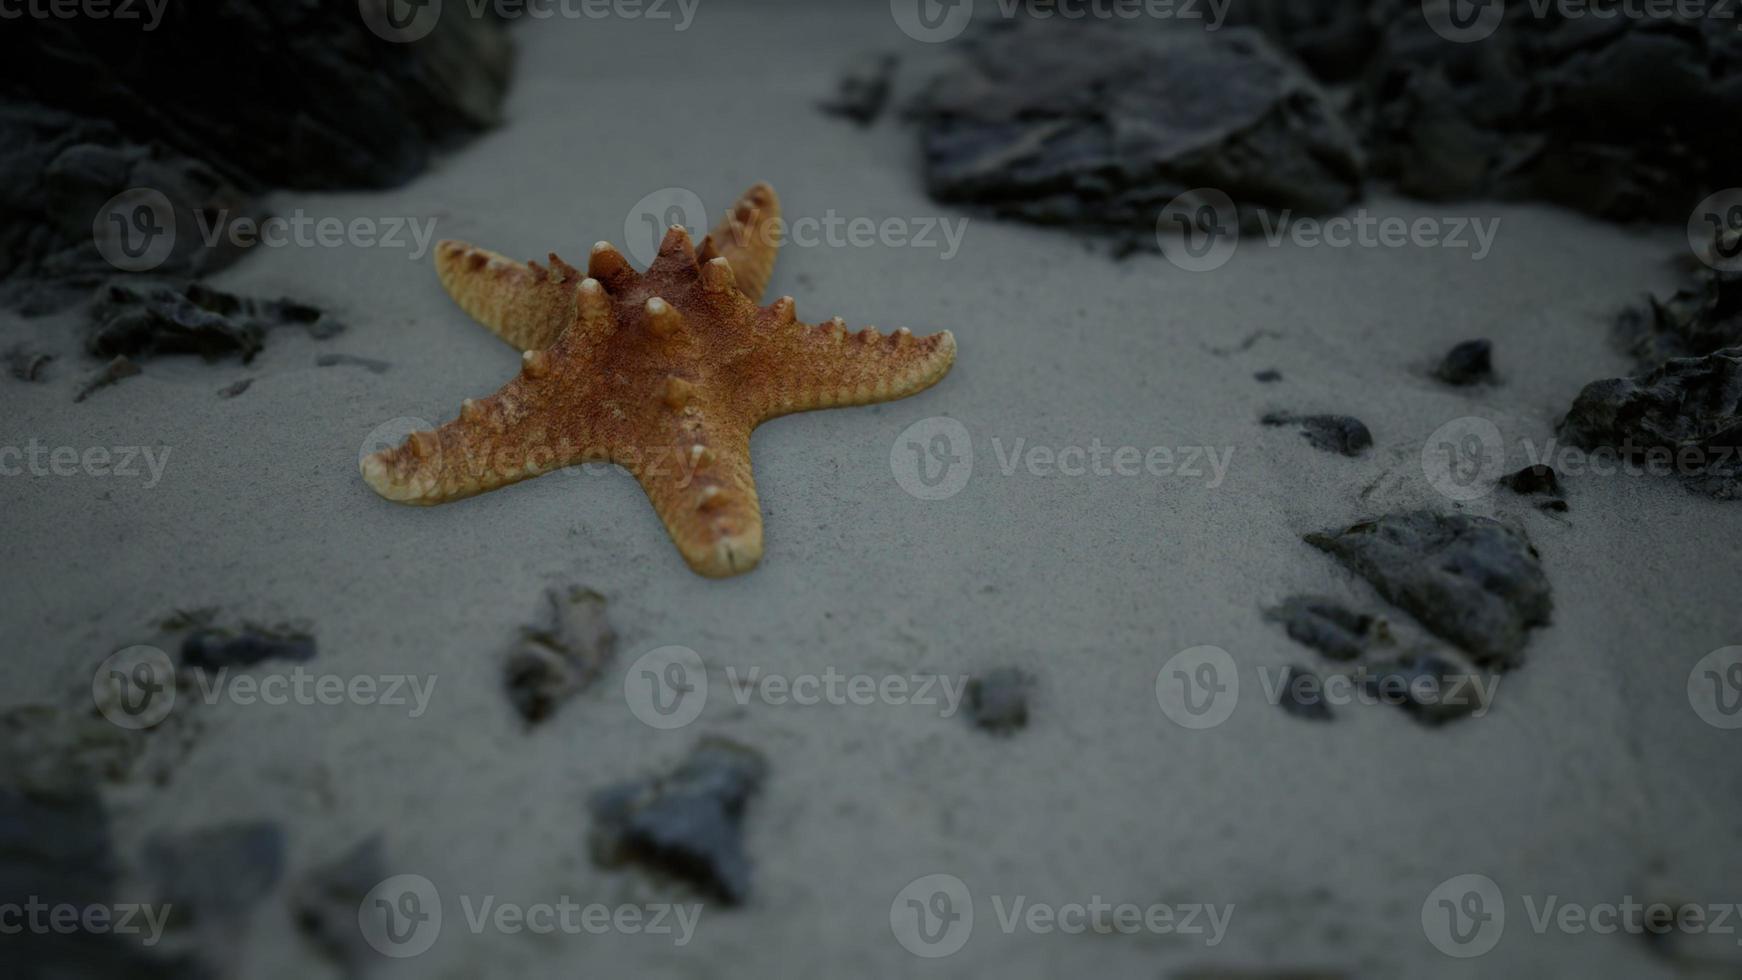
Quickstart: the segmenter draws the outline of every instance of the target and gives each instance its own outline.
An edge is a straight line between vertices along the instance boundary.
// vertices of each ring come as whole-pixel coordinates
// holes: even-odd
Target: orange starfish
[[[760,307],[779,244],[779,202],[771,187],[759,183],[743,196],[697,250],[682,226],[671,227],[647,273],[638,273],[605,241],[593,247],[586,277],[551,253],[548,269],[453,241],[440,242],[435,256],[440,281],[462,309],[524,354],[521,372],[492,397],[462,402],[459,418],[363,459],[361,475],[382,497],[406,503],[433,504],[459,499],[571,465],[597,461],[617,462],[637,477],[687,564],[703,576],[728,576],[753,569],[763,553],[763,530],[749,452],[751,431],[763,421],[793,412],[887,401],[919,392],[941,379],[954,362],[956,344],[949,331],[918,339],[904,327],[887,336],[871,328],[849,334],[840,318],[815,326],[799,323],[790,295]]]

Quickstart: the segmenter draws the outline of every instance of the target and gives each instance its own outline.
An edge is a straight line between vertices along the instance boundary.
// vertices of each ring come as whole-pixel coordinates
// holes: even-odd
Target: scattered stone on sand
[[[1282,339],[1284,335],[1276,331],[1265,329],[1258,329],[1249,333],[1236,344],[1225,346],[1207,346],[1206,348],[1213,356],[1224,357],[1250,350],[1262,339]]]
[[[820,108],[826,113],[850,120],[862,127],[869,127],[882,115],[888,103],[899,58],[893,54],[878,53],[860,57],[853,62],[838,80],[836,93],[831,99],[821,103]]]
[[[1283,376],[1278,370],[1272,369],[1266,369],[1254,373],[1253,378],[1262,383],[1273,383],[1281,381]]]
[[[93,220],[120,193],[139,187],[160,193],[164,211],[149,220],[178,230],[155,275],[192,278],[212,273],[243,254],[224,233],[207,249],[203,229],[215,223],[262,217],[251,199],[271,187],[305,190],[397,187],[424,169],[437,152],[494,123],[508,82],[513,50],[498,17],[472,17],[456,3],[413,12],[437,18],[417,43],[392,43],[383,37],[406,9],[388,0],[343,4],[168,0],[154,29],[139,30],[141,18],[26,18],[0,34],[0,61],[15,82],[0,115],[0,230],[0,304],[35,314],[69,306],[117,271],[93,239]]]
[[[1565,512],[1568,508],[1555,470],[1547,464],[1531,464],[1503,477],[1499,481],[1500,485],[1522,496],[1538,496],[1546,498],[1538,502],[1538,507],[1544,511]]]
[[[570,587],[548,589],[545,595],[545,617],[542,625],[522,628],[520,637],[505,661],[506,686],[511,703],[528,723],[535,724],[547,718],[565,701],[596,683],[616,651],[616,634],[608,618],[606,597],[591,589]]]
[[[234,926],[245,917],[253,906],[276,886],[284,869],[285,836],[280,826],[267,820],[219,825],[179,834],[157,833],[146,840],[141,858],[146,875],[152,879],[158,900],[169,906],[171,923],[177,927],[205,929]]]
[[[38,382],[43,380],[46,366],[55,359],[54,355],[29,348],[22,344],[10,347],[5,355],[9,372],[17,380],[28,382]]]
[[[1312,720],[1331,720],[1333,716],[1331,709],[1325,698],[1323,679],[1317,674],[1311,671],[1290,666],[1285,670],[1278,692],[1278,706],[1292,716]]]
[[[1401,4],[1388,20],[1357,100],[1376,175],[1395,178],[1403,192],[1428,199],[1544,199],[1612,220],[1660,220],[1682,224],[1705,195],[1735,183],[1734,130],[1720,121],[1742,118],[1742,91],[1730,82],[1742,73],[1742,39],[1727,18],[1589,17],[1537,16],[1528,4],[1494,5],[1488,9],[1504,20],[1477,44],[1442,38],[1452,0],[1438,0],[1424,8]]]
[[[181,647],[181,663],[186,667],[212,672],[227,668],[250,667],[268,660],[303,662],[311,660],[316,654],[316,639],[305,630],[288,624],[269,626],[245,623],[238,630],[206,625],[195,629],[186,636]]]
[[[100,390],[114,385],[125,379],[139,375],[143,372],[139,365],[124,355],[117,355],[88,379],[75,398],[75,402],[82,402],[92,394]]]
[[[1483,668],[1506,669],[1521,664],[1530,629],[1547,624],[1552,610],[1550,587],[1537,553],[1523,533],[1487,517],[1420,510],[1391,514],[1338,530],[1305,535],[1306,542],[1327,552],[1368,581],[1389,601],[1413,615],[1431,632],[1463,648]]]
[[[735,742],[712,738],[701,741],[683,763],[670,773],[615,785],[595,793],[589,802],[593,818],[592,849],[595,861],[608,868],[633,862],[658,873],[678,878],[728,904],[739,904],[749,896],[752,867],[743,845],[742,826],[748,801],[758,793],[768,770],[762,753]]]
[[[321,367],[344,366],[353,366],[362,368],[374,374],[384,374],[390,369],[390,363],[381,360],[346,354],[329,354],[319,355],[316,360],[316,366]]]
[[[1485,707],[1484,692],[1492,688],[1476,684],[1477,674],[1470,667],[1442,653],[1424,650],[1403,653],[1385,661],[1361,667],[1359,675],[1363,689],[1370,697],[1401,707],[1417,721],[1430,727],[1467,716]]]
[[[1250,27],[1208,33],[1176,30],[1163,23],[1022,20],[1001,22],[964,40],[961,64],[934,78],[916,103],[928,191],[936,201],[980,204],[999,216],[1114,233],[1137,231],[1153,237],[1159,213],[1187,189],[1218,188],[1238,205],[1241,228],[1256,231],[1260,210],[1324,213],[1338,211],[1358,196],[1364,169],[1361,152],[1323,91]]]
[[[1625,349],[1635,360],[1637,372],[1643,373],[1655,369],[1671,358],[1695,357],[1710,354],[1722,349],[1742,347],[1742,273],[1703,268],[1691,282],[1678,289],[1667,301],[1648,296],[1644,306],[1629,307],[1617,317],[1616,332]]]
[[[1278,412],[1265,414],[1261,420],[1262,424],[1273,427],[1300,426],[1303,436],[1312,446],[1323,451],[1356,457],[1373,445],[1371,433],[1361,421],[1349,416],[1325,414],[1306,415]]]
[[[244,393],[251,385],[254,379],[250,378],[244,378],[224,388],[219,390],[218,395],[226,399],[236,397]]]
[[[1229,0],[1224,24],[1232,26],[1253,26],[1307,66],[1317,78],[1330,82],[1349,80],[1359,75],[1366,65],[1380,36],[1371,0],[1292,0],[1284,4],[1269,0]]]
[[[1558,435],[1572,445],[1591,452],[1603,451],[1655,475],[1678,475],[1691,490],[1722,500],[1742,500],[1742,372],[1742,346],[1697,357],[1672,359],[1642,377],[1610,379],[1587,384],[1557,428]]]
[[[370,964],[379,962],[381,955],[369,945],[359,925],[359,912],[364,899],[387,875],[382,836],[374,835],[363,840],[338,858],[305,871],[291,886],[288,901],[296,929],[322,956],[337,966],[345,976],[358,976]]]
[[[1372,645],[1390,643],[1388,624],[1373,616],[1351,610],[1337,600],[1320,596],[1296,595],[1265,611],[1265,619],[1282,623],[1291,638],[1318,651],[1331,660],[1348,661],[1358,658]]]
[[[116,283],[108,284],[91,307],[93,329],[87,340],[87,351],[98,357],[126,356],[140,358],[176,354],[195,354],[209,361],[234,353],[247,363],[263,348],[268,330],[298,326],[317,339],[331,338],[345,328],[312,306],[287,299],[265,301],[235,296],[196,283],[180,288],[160,283]]]
[[[1433,372],[1434,376],[1445,383],[1456,386],[1466,386],[1493,380],[1491,357],[1491,342],[1485,339],[1477,339],[1459,343],[1450,349]]]
[[[97,793],[90,788],[31,793],[0,783],[0,906],[22,909],[32,902],[51,907],[112,908],[125,899],[119,893],[119,863],[114,851],[109,817]],[[146,920],[135,917],[136,932],[17,928],[4,938],[5,974],[25,980],[81,980],[85,978],[121,977],[154,980],[204,980],[213,976],[198,964],[146,944],[155,938]]]
[[[965,705],[969,719],[975,726],[996,734],[1007,735],[1027,726],[1029,711],[1028,697],[1033,688],[1033,678],[1018,668],[997,668],[966,682]]]

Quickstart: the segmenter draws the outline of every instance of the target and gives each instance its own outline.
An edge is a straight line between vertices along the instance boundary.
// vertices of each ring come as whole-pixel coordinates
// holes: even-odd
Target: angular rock
[[[970,721],[979,728],[998,734],[1007,735],[1027,726],[1028,718],[1028,699],[1034,680],[1024,671],[1014,668],[997,668],[979,677],[971,678],[966,685],[965,704]]]
[[[1666,300],[1648,297],[1644,306],[1629,307],[1618,316],[1615,331],[1641,373],[1655,369],[1669,359],[1702,356],[1727,348],[1742,347],[1742,273],[1704,269]]]
[[[1582,450],[1612,452],[1620,459],[1645,462],[1651,471],[1680,475],[1690,489],[1721,500],[1742,499],[1742,367],[1742,349],[1729,348],[1700,357],[1672,359],[1643,377],[1595,381],[1583,389],[1557,428],[1558,436]]]
[[[138,364],[124,355],[117,355],[88,379],[75,397],[75,402],[82,402],[95,392],[114,385],[125,379],[140,375],[142,371]]]
[[[1358,76],[1366,65],[1379,39],[1378,13],[1372,0],[1291,0],[1281,3],[1270,0],[1230,0],[1225,20],[1228,25],[1249,25],[1259,29],[1276,44],[1300,60],[1319,78],[1326,81],[1344,81]]]
[[[835,96],[819,105],[826,113],[850,120],[862,127],[868,127],[881,116],[889,100],[895,71],[900,59],[893,54],[877,54],[862,57],[854,61],[839,79]]]
[[[315,638],[305,631],[288,625],[266,626],[245,623],[241,628],[234,630],[209,626],[195,630],[184,639],[181,648],[181,661],[184,666],[210,672],[228,668],[249,667],[268,660],[307,662],[317,654]]]
[[[1487,517],[1411,510],[1357,523],[1344,529],[1305,535],[1306,542],[1327,552],[1367,580],[1389,601],[1410,613],[1431,632],[1462,647],[1482,667],[1504,669],[1521,664],[1530,629],[1548,624],[1552,608],[1550,587],[1536,551],[1522,533]]]
[[[1321,214],[1340,209],[1358,197],[1363,171],[1361,152],[1323,92],[1249,27],[1206,34],[1158,22],[1004,21],[966,41],[962,65],[934,79],[917,103],[928,191],[937,201],[981,204],[1001,216],[1116,233],[1137,231],[1153,238],[1159,213],[1182,191],[1217,187],[1240,206],[1242,228],[1255,230],[1259,208]]]
[[[607,599],[594,590],[576,587],[562,589],[549,589],[546,594],[546,621],[539,626],[523,628],[518,642],[505,661],[506,686],[511,703],[528,723],[538,723],[551,715],[564,701],[594,684],[614,656],[617,636],[606,615]]]
[[[1725,121],[1742,118],[1742,89],[1732,83],[1742,72],[1742,38],[1729,18],[1709,17],[1564,16],[1553,4],[1539,17],[1531,3],[1491,5],[1505,16],[1493,34],[1475,43],[1459,43],[1437,34],[1431,18],[1445,15],[1446,0],[1427,5],[1399,4],[1389,18],[1357,99],[1375,174],[1395,179],[1403,192],[1428,199],[1543,199],[1610,219],[1685,222],[1698,201],[1714,190],[1735,184],[1734,134]]]
[[[1340,661],[1355,660],[1372,644],[1389,641],[1389,632],[1384,622],[1370,615],[1352,611],[1334,599],[1318,596],[1298,595],[1289,597],[1276,607],[1265,611],[1265,619],[1282,623],[1292,639],[1318,650],[1329,659]]]
[[[1433,373],[1436,378],[1450,385],[1465,386],[1492,380],[1491,343],[1483,338],[1459,343],[1449,350]]]
[[[1290,666],[1284,672],[1279,690],[1278,706],[1290,715],[1309,720],[1331,720],[1334,715],[1325,699],[1322,678],[1316,673]]]
[[[592,849],[596,862],[609,868],[632,862],[680,879],[730,905],[743,902],[750,892],[751,866],[741,835],[747,802],[758,793],[767,773],[766,759],[754,749],[723,739],[704,739],[681,765],[669,774],[621,783],[595,793],[589,801],[593,819]]]
[[[1433,651],[1412,651],[1382,662],[1362,667],[1359,681],[1369,696],[1402,708],[1421,724],[1431,727],[1468,716],[1486,707],[1482,692],[1474,682],[1476,676],[1467,665]]]
[[[1266,369],[1254,373],[1253,378],[1261,383],[1273,383],[1281,381],[1283,377],[1280,372],[1274,369]]]
[[[266,301],[240,297],[197,284],[179,288],[163,284],[112,284],[104,289],[91,308],[92,330],[86,341],[87,352],[99,357],[125,356],[138,359],[171,354],[195,354],[209,361],[234,353],[247,363],[263,348],[268,331],[283,327],[303,328],[312,338],[325,339],[343,331],[343,326],[309,305],[286,299]]]
[[[1373,444],[1371,433],[1363,423],[1354,417],[1328,414],[1306,415],[1274,412],[1265,415],[1261,420],[1262,424],[1273,427],[1300,426],[1303,436],[1311,445],[1320,450],[1356,458]]]
[[[1500,485],[1522,496],[1540,496],[1544,498],[1538,505],[1540,509],[1564,513],[1568,509],[1555,469],[1545,464],[1532,464],[1498,480]]]

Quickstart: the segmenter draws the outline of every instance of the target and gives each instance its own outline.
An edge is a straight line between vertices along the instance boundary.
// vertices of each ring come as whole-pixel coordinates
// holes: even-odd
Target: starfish
[[[452,240],[438,243],[435,260],[441,283],[462,309],[523,354],[520,372],[493,396],[462,402],[458,418],[361,460],[364,481],[388,500],[427,505],[461,499],[564,467],[603,460],[623,466],[637,478],[688,566],[702,575],[719,578],[751,570],[763,554],[763,524],[751,467],[750,432],[765,420],[800,411],[875,403],[905,397],[935,384],[953,365],[957,344],[949,331],[919,338],[904,327],[886,335],[871,327],[850,334],[839,317],[818,325],[799,322],[792,296],[758,305],[772,273],[780,238],[780,204],[771,186],[758,183],[743,196],[697,249],[683,226],[669,228],[648,271],[639,274],[609,242],[594,245],[585,277],[551,252],[547,269]]]

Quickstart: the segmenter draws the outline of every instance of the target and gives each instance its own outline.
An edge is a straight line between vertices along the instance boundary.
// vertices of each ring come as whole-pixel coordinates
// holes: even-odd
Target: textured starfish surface
[[[463,402],[457,419],[362,459],[365,482],[387,499],[422,505],[456,500],[571,465],[600,461],[616,462],[636,476],[688,565],[703,576],[728,576],[753,569],[763,553],[763,527],[748,450],[752,429],[767,419],[805,410],[876,403],[915,394],[939,380],[954,362],[956,345],[949,331],[920,338],[903,328],[886,335],[870,327],[850,334],[839,317],[817,325],[798,322],[792,296],[760,306],[779,244],[779,201],[770,186],[760,183],[743,196],[697,250],[682,226],[669,229],[648,271],[639,274],[608,242],[594,245],[585,276],[551,253],[548,269],[454,241],[440,242],[435,255],[439,278],[462,309],[523,353],[521,372],[492,396]]]

